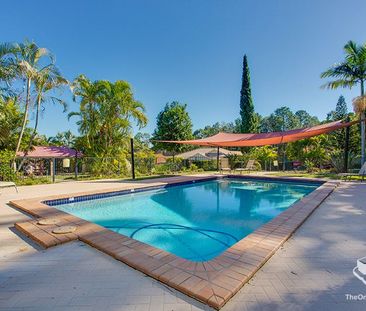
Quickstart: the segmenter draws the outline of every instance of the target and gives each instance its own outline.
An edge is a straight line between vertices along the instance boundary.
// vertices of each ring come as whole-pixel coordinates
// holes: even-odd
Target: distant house
[[[217,148],[207,147],[209,148],[200,148],[196,149],[176,155],[176,157],[178,157],[186,160],[195,161],[216,160],[217,156]],[[222,158],[226,157],[228,155],[241,155],[243,154],[239,151],[233,151],[222,148],[220,148],[219,151],[219,157]]]
[[[155,155],[156,157],[156,164],[162,164],[166,163],[168,157],[160,153],[159,153]]]
[[[63,146],[36,146],[26,154],[22,151],[17,152],[18,163],[23,157],[25,161],[23,168],[24,173],[28,175],[36,175],[40,176],[49,175],[51,176],[53,181],[55,181],[56,170],[58,166],[65,170],[70,171],[71,167],[71,159],[73,160],[73,164],[75,176],[77,176],[77,159],[83,157],[83,155],[81,152],[71,148]]]
[[[71,148],[63,146],[35,146],[32,150],[27,153],[25,157],[27,158],[40,159],[52,159],[57,158],[57,159],[81,157],[83,156],[81,152]],[[24,152],[20,151],[18,152],[17,153],[17,157],[24,157]]]

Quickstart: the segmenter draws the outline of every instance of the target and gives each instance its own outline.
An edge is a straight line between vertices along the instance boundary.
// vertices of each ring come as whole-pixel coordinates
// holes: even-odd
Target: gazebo
[[[62,165],[65,169],[70,167],[70,159],[75,159],[75,177],[77,178],[78,171],[77,164],[77,159],[82,157],[84,155],[80,151],[64,146],[35,146],[32,150],[26,153],[22,151],[17,153],[17,158],[19,159],[34,160],[38,160],[49,161],[50,173],[53,182],[55,181],[56,169],[56,160],[62,159]]]

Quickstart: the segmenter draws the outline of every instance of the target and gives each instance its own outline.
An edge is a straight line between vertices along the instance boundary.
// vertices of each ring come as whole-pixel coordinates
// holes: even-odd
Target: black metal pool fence
[[[92,157],[55,159],[33,158],[25,161],[21,169],[17,174],[19,179],[43,179],[49,182],[56,182],[105,178],[133,178],[131,155],[117,158],[107,157],[102,158]],[[134,161],[136,178],[142,177],[168,175],[179,173],[187,173],[210,171],[217,171],[217,160],[193,161],[185,160],[178,158],[172,159],[168,159],[163,163],[157,163],[156,157],[148,156],[135,156]],[[283,162],[273,162],[261,163],[255,168],[259,170],[274,171],[283,170]],[[294,161],[287,161],[285,164],[285,170],[301,169],[301,166],[294,166]],[[240,168],[244,168],[246,163],[237,162],[232,169]],[[220,159],[220,168],[226,165],[224,159]],[[19,167],[20,161],[16,161]]]

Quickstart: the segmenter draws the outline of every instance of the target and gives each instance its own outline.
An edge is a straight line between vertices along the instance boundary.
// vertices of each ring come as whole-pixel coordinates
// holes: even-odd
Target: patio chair
[[[0,181],[0,189],[2,188],[13,187],[15,188],[17,193],[18,193],[18,189],[15,183],[13,182],[8,182]]]
[[[230,167],[226,167],[220,166],[220,173],[223,174],[223,172],[227,172],[231,173],[232,169]]]
[[[354,176],[357,177],[357,176],[361,177],[361,181],[364,181],[364,179],[366,175],[366,161],[362,166],[360,170],[357,172],[351,173],[353,172],[347,173],[339,173],[338,176],[339,176],[345,180],[345,181],[350,180],[352,179],[350,178]]]
[[[234,170],[240,172],[241,175],[243,171],[247,171],[249,172],[255,169],[255,160],[250,160],[252,159],[248,160],[247,164],[245,168],[237,168]]]

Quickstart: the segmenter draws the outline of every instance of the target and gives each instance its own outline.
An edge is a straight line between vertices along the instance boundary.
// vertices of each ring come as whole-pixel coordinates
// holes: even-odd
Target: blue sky
[[[359,89],[330,91],[319,88],[323,82],[319,76],[322,71],[343,57],[342,46],[351,39],[361,43],[366,42],[364,15],[366,11],[366,0],[276,0],[268,1],[198,0],[110,1],[74,0],[52,1],[6,1],[1,4],[0,19],[1,30],[0,41],[21,41],[28,38],[49,49],[56,55],[57,64],[65,76],[70,80],[82,73],[92,79],[127,80],[132,84],[136,98],[145,104],[150,124],[142,131],[150,132],[154,131],[157,114],[167,102],[177,100],[187,104],[195,129],[219,121],[232,121],[239,116],[239,97],[243,54],[247,53],[251,72],[252,91],[256,111],[265,116],[280,106],[289,106],[292,110],[305,109],[320,118],[325,118],[327,112],[333,109],[340,94],[344,94],[350,110],[352,98],[359,94]],[[69,129],[77,133],[75,120],[69,121],[60,107],[50,105],[44,113],[40,126],[40,132],[49,135]],[[77,110],[77,104],[72,102],[71,96],[66,96],[70,111]]]

